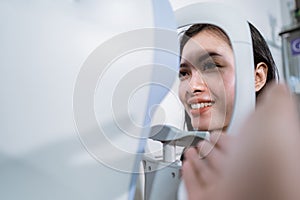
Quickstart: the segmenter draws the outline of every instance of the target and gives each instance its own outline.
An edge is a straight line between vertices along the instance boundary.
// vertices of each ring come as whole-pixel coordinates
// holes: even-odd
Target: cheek
[[[226,79],[226,87],[227,93],[228,95],[226,96],[230,96],[232,100],[234,100],[235,94],[235,78],[234,74],[230,77],[232,78]]]
[[[228,80],[225,82],[223,83],[225,84],[226,96],[230,97],[230,99],[234,99],[235,93],[235,81],[231,79],[232,80]]]
[[[235,90],[235,77],[233,72],[230,73],[219,73],[217,77],[209,82],[210,93],[214,96],[219,100],[220,106],[221,104],[224,110],[232,109],[230,108],[226,108],[234,102]]]
[[[225,96],[226,96],[227,111],[231,114],[233,112],[235,97],[235,78],[234,74],[232,78],[232,76],[229,78],[224,80],[224,81],[226,92]]]
[[[185,100],[186,86],[186,85],[185,81],[181,81],[179,84],[178,91],[178,95],[180,100],[184,105]]]

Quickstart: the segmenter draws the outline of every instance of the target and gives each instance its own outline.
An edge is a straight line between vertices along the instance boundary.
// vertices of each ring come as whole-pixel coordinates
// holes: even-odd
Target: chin
[[[195,122],[195,123],[192,122],[193,129],[195,130],[208,131],[209,129],[209,125],[203,124],[199,124],[199,122]]]
[[[202,131],[206,131],[219,130],[224,128],[225,127],[227,126],[216,125],[213,125],[208,123],[204,124],[205,123],[199,124],[199,122],[195,123],[192,122],[193,129],[195,130]]]
[[[228,127],[230,123],[230,118],[227,116],[223,116],[223,115],[221,116],[215,116],[213,119],[211,116],[199,117],[195,117],[190,116],[191,118],[191,124],[195,131],[196,130],[207,131],[224,129],[224,128]]]

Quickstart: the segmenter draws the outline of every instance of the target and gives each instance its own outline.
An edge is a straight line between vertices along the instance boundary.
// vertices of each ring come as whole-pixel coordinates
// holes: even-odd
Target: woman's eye
[[[222,66],[217,63],[210,61],[211,62],[206,62],[202,64],[201,65],[200,69],[203,71],[209,70],[213,70],[213,71]]]
[[[179,78],[184,78],[188,76],[189,75],[188,71],[184,70],[180,70],[179,73]]]
[[[213,69],[217,67],[217,66],[214,62],[210,62],[208,63],[204,63],[203,68],[203,70]]]

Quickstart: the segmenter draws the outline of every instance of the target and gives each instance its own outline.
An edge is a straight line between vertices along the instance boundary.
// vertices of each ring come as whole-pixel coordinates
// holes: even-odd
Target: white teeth
[[[194,109],[198,109],[203,108],[208,106],[212,106],[212,103],[210,102],[208,103],[203,103],[191,104],[191,108]]]

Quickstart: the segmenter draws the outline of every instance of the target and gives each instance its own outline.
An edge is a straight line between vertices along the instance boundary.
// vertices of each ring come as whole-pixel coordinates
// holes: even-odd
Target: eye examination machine
[[[217,26],[224,30],[228,35],[232,43],[235,58],[236,74],[235,92],[236,92],[234,112],[228,132],[235,133],[247,114],[254,109],[255,102],[254,89],[254,78],[247,74],[253,74],[252,42],[248,22],[230,7],[219,3],[198,3],[183,7],[175,11],[178,32],[179,36],[184,31],[193,24],[202,23],[212,24]],[[176,146],[181,146],[186,147],[195,145],[200,139],[209,139],[209,132],[189,131],[184,131],[168,126],[157,126],[152,127],[150,139],[162,142],[163,154],[162,159],[158,161],[145,158],[143,161],[145,173],[145,199],[186,199],[186,195],[184,195],[184,187],[180,182],[180,171],[181,161],[176,158]],[[210,10],[223,12],[222,16],[218,15],[211,15]]]
[[[64,1],[59,5],[53,1],[44,3],[32,1],[30,5],[14,1],[0,1],[3,29],[0,34],[1,47],[1,79],[3,87],[3,97],[0,101],[6,114],[1,131],[5,139],[0,142],[0,199],[17,200],[54,199],[59,200],[72,199],[76,200],[121,199],[160,199],[186,199],[185,187],[181,179],[180,169],[182,164],[178,155],[178,149],[195,145],[200,140],[209,140],[209,131],[188,131],[169,124],[162,120],[153,125],[153,116],[160,104],[168,94],[178,94],[173,90],[179,70],[179,40],[183,32],[193,24],[202,23],[212,24],[221,28],[229,37],[233,49],[235,61],[235,101],[233,114],[228,132],[235,134],[247,115],[255,106],[254,77],[248,74],[254,74],[251,36],[247,20],[233,8],[221,3],[205,2],[189,4],[174,11],[167,0],[128,1],[126,5],[108,3],[103,6],[99,1]],[[159,157],[154,157],[148,148],[152,142],[159,146]],[[108,18],[113,16],[116,21],[107,21],[104,15]],[[212,15],[211,10],[222,15]],[[10,19],[10,23],[4,23],[4,19]]]

